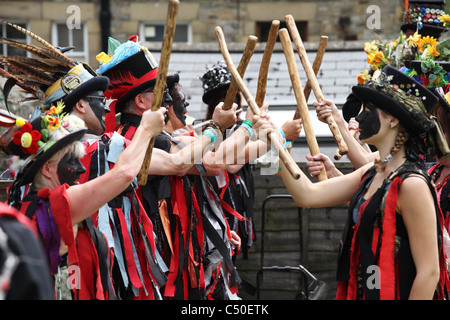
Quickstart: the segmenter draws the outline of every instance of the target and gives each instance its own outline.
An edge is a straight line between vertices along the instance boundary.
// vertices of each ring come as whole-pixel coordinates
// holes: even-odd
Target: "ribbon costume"
[[[233,281],[230,285],[236,293],[235,268],[231,262],[231,249],[228,243],[229,227],[226,223],[219,200],[220,212],[209,216],[206,211],[208,197],[203,191],[206,180],[202,175],[204,168],[200,165],[196,165],[201,175],[168,176],[150,175],[146,185],[138,188],[139,197],[154,227],[156,247],[167,267],[167,281],[161,291],[163,296],[168,299],[200,299],[211,298],[207,290],[215,287],[215,279],[222,273],[232,272]],[[138,44],[137,37],[133,36],[126,42],[117,46],[106,58],[103,54],[99,57],[102,63],[97,71],[110,79],[110,87],[104,94],[114,100],[112,109],[117,113],[121,112],[120,121],[115,130],[127,139],[131,139],[140,122],[140,116],[127,111],[127,103],[138,94],[152,89],[156,81],[158,68],[150,52]],[[185,147],[184,143],[173,138],[170,133],[164,132],[155,138],[154,147],[170,153],[172,146]],[[163,99],[163,107],[173,108],[173,100],[169,93],[174,84],[179,83],[179,75],[167,75],[167,90]],[[214,250],[217,246],[216,241],[220,242],[220,253],[216,250],[214,259],[208,255],[209,250]],[[205,221],[207,225],[208,232],[205,231]],[[209,240],[212,233],[214,241]],[[217,222],[221,231],[217,231]],[[227,263],[221,263],[225,258]],[[222,298],[229,295],[222,294]],[[112,125],[116,119],[111,120]],[[216,226],[208,228],[212,224]]]

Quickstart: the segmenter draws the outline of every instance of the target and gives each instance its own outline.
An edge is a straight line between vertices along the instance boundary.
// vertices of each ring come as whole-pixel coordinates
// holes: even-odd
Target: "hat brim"
[[[71,133],[63,137],[55,142],[46,150],[39,155],[33,160],[22,170],[23,174],[21,179],[17,182],[19,186],[28,184],[32,182],[36,174],[41,167],[54,155],[59,151],[71,143],[76,141],[80,141],[85,134],[88,129],[84,128],[77,131]]]
[[[363,103],[370,102],[380,109],[392,115],[397,118],[408,131],[420,133],[424,132],[424,130],[417,122],[407,110],[398,102],[392,98],[385,94],[373,88],[365,86],[352,86],[352,91]]]
[[[115,108],[115,112],[118,113],[122,111],[126,104],[128,102],[135,97],[135,96],[149,88],[154,87],[156,83],[156,78],[154,78],[139,85],[130,90],[122,97],[117,101]],[[167,84],[178,83],[179,81],[179,74],[173,74],[167,76],[166,81]]]
[[[115,112],[118,113],[122,111],[126,104],[128,102],[134,98],[137,95],[147,89],[155,86],[156,81],[156,77],[139,85],[131,89],[126,93],[119,99],[118,100],[115,107]]]
[[[76,103],[81,99],[86,96],[95,91],[100,91],[104,92],[108,87],[109,83],[109,79],[104,76],[96,76],[85,82],[80,85],[63,98],[62,99],[65,105],[64,112],[70,112]]]

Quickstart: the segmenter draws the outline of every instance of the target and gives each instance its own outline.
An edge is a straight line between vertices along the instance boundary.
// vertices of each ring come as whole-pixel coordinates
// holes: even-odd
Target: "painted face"
[[[81,175],[87,171],[79,159],[69,153],[68,153],[59,161],[57,169],[57,173],[61,184],[67,183],[69,185],[74,185]]]
[[[173,100],[173,108],[174,112],[177,117],[182,123],[184,125],[186,125],[186,119],[187,107],[189,104],[186,100],[186,98],[182,90],[182,86],[181,85],[177,83],[172,89],[170,93],[171,93]]]
[[[379,115],[377,108],[373,106],[369,105],[365,105],[363,110],[355,119],[359,124],[360,134],[359,138],[362,142],[365,139],[369,138],[378,133],[381,127]]]
[[[105,128],[105,120],[104,118],[105,114],[110,112],[110,110],[105,104],[105,99],[104,95],[102,91],[95,91],[85,97],[89,104],[96,119],[98,120],[98,125],[102,128],[101,133],[96,130],[90,130],[93,131],[97,131],[95,133],[99,134],[104,132]]]

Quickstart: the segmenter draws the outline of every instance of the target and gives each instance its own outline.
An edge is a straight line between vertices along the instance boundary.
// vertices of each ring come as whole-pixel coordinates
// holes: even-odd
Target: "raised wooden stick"
[[[276,41],[280,24],[280,20],[273,20],[271,26],[266,44],[265,50],[263,54],[262,60],[259,73],[257,91],[255,101],[260,108],[263,103],[265,98],[267,82],[268,72],[269,67],[271,58]]]
[[[152,104],[152,111],[158,110],[161,106],[165,89],[168,69],[174,34],[175,32],[177,15],[179,6],[179,0],[170,0],[168,6],[168,10],[162,45],[157,77],[154,90],[154,94]],[[151,160],[153,146],[154,146],[155,139],[154,137],[150,140],[142,166],[138,175],[138,184],[142,186],[146,185],[148,177],[149,168]]]
[[[260,110],[253,97],[246,86],[236,69],[227,48],[226,42],[221,28],[218,25],[215,29],[216,35],[218,38],[221,51],[225,61],[232,75],[238,83],[240,91],[242,92],[247,102],[253,113],[253,114],[258,115],[260,114]],[[280,142],[277,138],[272,139],[270,133],[267,138],[268,141],[274,148],[278,153],[281,161],[283,162],[291,175],[295,179],[300,178],[300,169],[290,155],[282,146]]]
[[[320,40],[317,52],[313,63],[312,68],[316,77],[317,77],[318,72],[320,69],[322,63],[328,40],[328,36],[321,36],[321,40]],[[304,93],[306,101],[308,101],[312,88],[310,79],[308,80],[304,88]]]
[[[287,29],[284,28],[279,31],[279,35],[285,55],[294,93],[297,101],[297,110],[302,120],[304,130],[306,138],[312,156],[320,154],[320,151],[316,139],[312,123],[311,122],[307,104],[297,67],[289,33]],[[327,176],[325,168],[323,166],[318,177],[319,180],[326,180]]]
[[[245,73],[246,69],[253,54],[258,40],[259,39],[251,34],[248,39],[247,44],[244,50],[243,55],[238,66],[237,70],[242,78]],[[222,109],[227,110],[231,108],[234,101],[239,88],[238,87],[237,83],[233,78],[227,91],[227,92]]]
[[[288,27],[291,34],[292,39],[295,45],[306,73],[307,77],[311,82],[312,89],[315,95],[318,102],[322,102],[324,98],[316,77],[314,73],[308,58],[306,51],[292,15],[285,16],[286,23]],[[347,154],[348,148],[345,142],[333,117],[329,116],[326,120],[333,135],[338,146],[341,155]]]

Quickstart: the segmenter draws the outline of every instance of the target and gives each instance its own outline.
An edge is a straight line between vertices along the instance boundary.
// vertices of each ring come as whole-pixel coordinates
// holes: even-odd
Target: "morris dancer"
[[[433,187],[421,163],[420,155],[425,153],[428,147],[433,147],[438,154],[442,140],[436,141],[439,137],[435,120],[428,115],[422,101],[426,99],[438,99],[434,96],[424,95],[418,97],[411,95],[400,89],[402,84],[411,83],[410,78],[391,66],[385,66],[382,75],[363,86],[352,87],[352,91],[364,104],[364,109],[356,118],[360,125],[360,140],[376,146],[379,151],[382,161],[366,165],[349,174],[313,184],[304,174],[298,181],[291,178],[283,164],[281,164],[281,176],[298,206],[321,207],[331,206],[351,200],[348,220],[339,257],[337,276],[338,284],[337,299],[443,299],[446,277],[441,228],[443,222]],[[375,280],[379,285],[374,287],[368,286],[373,266],[379,268],[378,276]],[[432,139],[436,142],[433,146],[427,145]],[[320,197],[319,194],[327,194],[326,198]]]

